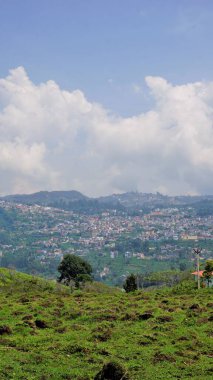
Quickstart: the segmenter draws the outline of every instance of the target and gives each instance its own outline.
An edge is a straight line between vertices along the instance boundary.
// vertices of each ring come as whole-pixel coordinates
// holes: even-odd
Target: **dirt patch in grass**
[[[26,304],[30,302],[30,301],[28,297],[24,296],[22,296],[19,301],[21,302],[19,303]]]
[[[193,304],[188,308],[191,310],[200,310],[200,308],[199,304],[195,303]]]
[[[122,321],[127,321],[129,320],[134,321],[138,320],[138,314],[133,312],[134,313],[128,313],[124,314],[121,318]]]
[[[130,379],[129,376],[125,370],[119,363],[114,362],[110,362],[106,364],[105,364],[100,372],[95,376],[94,380],[128,380]]]
[[[69,314],[69,318],[71,319],[75,319],[79,318],[82,314],[82,312],[80,311],[73,311]]]
[[[153,314],[149,312],[145,312],[145,313],[139,315],[138,319],[143,321],[147,320],[151,318],[153,318]]]
[[[28,321],[33,319],[33,315],[32,314],[28,314],[28,315],[23,316],[22,320],[24,321]]]
[[[157,341],[157,340],[154,336],[150,335],[146,335],[142,336],[138,341],[138,344],[142,346],[150,345],[151,344]]]
[[[67,327],[65,326],[60,326],[56,328],[55,331],[60,334],[63,334],[67,332]]]
[[[112,334],[112,330],[108,328],[109,329],[104,329],[103,331],[97,332],[93,334],[93,338],[96,340],[98,340],[102,342],[105,342],[111,338]]]
[[[163,299],[161,302],[164,304],[168,304],[169,302],[169,300],[167,299]]]
[[[158,352],[156,352],[153,358],[153,363],[156,364],[160,362],[166,361],[169,362],[173,363],[176,362],[175,358],[173,356],[166,354]]]
[[[68,354],[77,354],[75,353],[82,354],[87,354],[89,353],[89,349],[85,347],[80,346],[76,344],[72,345],[67,345],[64,349],[64,351]]]
[[[169,315],[164,315],[160,316],[156,318],[157,322],[164,323],[173,321],[173,317]]]
[[[202,317],[204,318],[200,318],[197,320],[197,324],[202,325],[208,322],[208,318],[206,317]]]
[[[102,323],[92,330],[92,337],[94,340],[98,340],[101,342],[105,342],[111,338],[112,334],[112,329],[114,326],[114,324],[109,322],[104,322],[106,323]]]
[[[213,302],[210,302],[206,304],[206,307],[211,308],[213,308]]]
[[[179,341],[189,341],[189,338],[185,336],[182,336],[177,339]]]
[[[40,319],[36,319],[35,322],[36,327],[42,329],[48,328],[48,325],[46,321]]]
[[[12,334],[12,330],[10,326],[6,325],[1,325],[0,328],[0,335],[8,335]]]

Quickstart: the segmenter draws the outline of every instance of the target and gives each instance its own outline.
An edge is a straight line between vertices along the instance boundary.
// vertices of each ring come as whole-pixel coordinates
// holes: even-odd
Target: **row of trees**
[[[132,274],[127,277],[125,282],[123,286],[126,292],[130,292],[134,291],[138,289],[138,276],[133,274]],[[213,260],[207,260],[205,264],[204,270],[202,275],[202,279],[203,281],[206,280],[209,288],[211,281],[211,280],[213,276]]]
[[[60,275],[58,281],[67,285],[73,285],[77,287],[81,284],[90,281],[91,283],[92,279],[92,267],[88,262],[81,258],[77,256],[69,254],[66,254],[60,264],[58,268]],[[136,275],[130,274],[126,279],[123,287],[126,292],[130,292],[134,291],[138,289],[138,279]],[[213,272],[213,260],[207,260],[205,266],[203,274],[203,279],[207,280],[209,286],[212,276]]]
[[[63,258],[59,266],[58,265],[58,270],[60,274],[58,281],[66,285],[72,285],[78,288],[81,284],[92,280],[92,267],[88,262],[77,256],[69,254],[66,254]],[[132,274],[132,275],[128,276],[126,280],[124,285],[124,289],[128,292],[136,290],[137,288],[136,276]]]

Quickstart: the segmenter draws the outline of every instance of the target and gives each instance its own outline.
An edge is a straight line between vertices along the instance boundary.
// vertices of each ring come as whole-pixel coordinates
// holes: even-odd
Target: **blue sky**
[[[0,0],[0,44],[1,49],[0,72],[0,194],[31,192],[42,190],[66,190],[75,189],[92,196],[135,190],[146,192],[161,192],[165,194],[213,194],[213,52],[212,48],[213,32],[213,0],[5,0]]]
[[[107,108],[120,115],[133,115],[149,108],[151,100],[144,82],[144,77],[148,75],[165,77],[174,84],[204,80],[211,80],[213,75],[213,53],[212,48],[213,26],[213,0],[54,0],[0,0],[0,40],[1,52],[0,69],[1,77],[7,75],[9,69],[19,66],[24,66],[31,79],[36,83],[53,79],[63,88],[71,90],[78,88],[82,90],[90,100],[99,102]]]

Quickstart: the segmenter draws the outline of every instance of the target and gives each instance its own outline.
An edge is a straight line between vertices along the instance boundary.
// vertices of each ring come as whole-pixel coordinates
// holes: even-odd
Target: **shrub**
[[[126,279],[125,284],[124,282],[123,288],[124,288],[126,292],[132,292],[136,290],[137,290],[137,280],[135,275],[133,274],[129,275]]]

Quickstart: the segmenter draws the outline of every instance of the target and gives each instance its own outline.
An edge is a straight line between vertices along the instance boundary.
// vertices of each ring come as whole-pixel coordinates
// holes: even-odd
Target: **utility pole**
[[[200,254],[202,249],[198,248],[194,248],[193,250],[197,257],[197,275],[198,289],[200,289]]]

